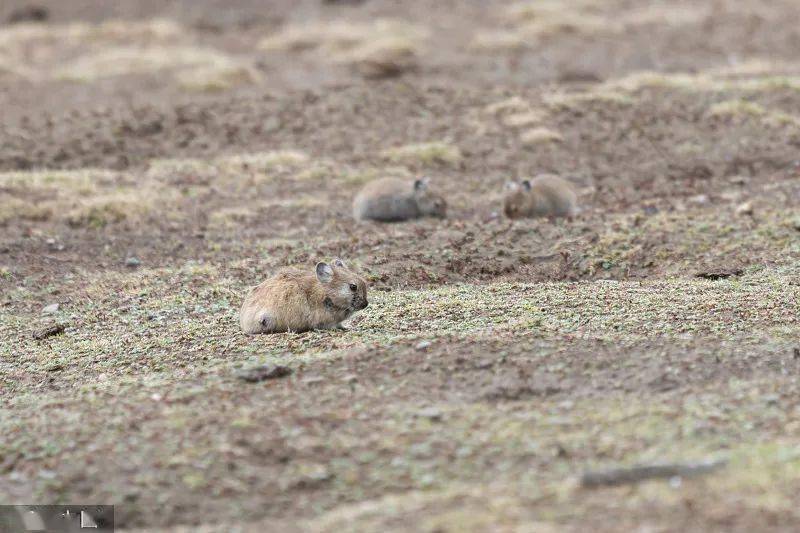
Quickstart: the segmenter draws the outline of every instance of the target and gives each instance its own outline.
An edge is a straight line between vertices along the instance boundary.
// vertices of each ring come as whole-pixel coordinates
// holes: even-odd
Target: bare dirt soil
[[[798,328],[800,249],[800,12],[790,0],[632,1],[233,0],[102,2],[98,0],[5,0],[0,12],[0,503],[114,503],[119,527],[139,531],[781,531],[800,530],[800,335]],[[246,290],[281,267],[341,256],[370,282],[370,306],[345,331],[246,337],[238,331],[237,311]],[[385,176],[428,176],[449,198],[449,218],[390,225],[353,222],[351,198],[367,180]],[[579,188],[583,212],[572,221],[507,221],[500,208],[503,183],[542,172],[564,175]],[[724,461],[724,466],[702,476],[588,488],[580,484],[581,474],[640,465]],[[260,381],[242,380],[241,374],[263,364],[285,366],[291,372]]]

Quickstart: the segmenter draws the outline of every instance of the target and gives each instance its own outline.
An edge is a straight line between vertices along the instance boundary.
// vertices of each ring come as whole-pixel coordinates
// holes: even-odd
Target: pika
[[[577,194],[573,186],[567,181],[555,175],[545,174],[536,177],[531,180],[525,180],[520,183],[511,182],[507,183],[505,188],[504,211],[507,217],[514,219],[518,218],[551,217],[573,217],[580,211],[577,205]]]
[[[313,273],[294,269],[285,269],[250,290],[245,299],[240,312],[240,325],[245,334],[291,332],[303,332],[316,329],[328,329],[341,328],[341,322],[368,306],[366,281],[350,270],[341,259],[335,259],[332,264],[318,262]]]
[[[427,216],[441,218],[446,216],[447,203],[443,197],[429,188],[429,179],[423,178],[410,182],[394,178],[381,178],[367,184],[356,196],[353,203],[353,215],[356,220],[371,220],[383,222],[397,222]]]

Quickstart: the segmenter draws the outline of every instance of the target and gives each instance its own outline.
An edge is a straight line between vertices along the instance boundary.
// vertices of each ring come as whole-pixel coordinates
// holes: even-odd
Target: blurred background
[[[6,113],[29,107],[99,104],[116,99],[143,102],[257,88],[263,92],[313,89],[371,78],[404,77],[409,84],[446,83],[452,87],[530,86],[550,82],[597,82],[636,71],[692,72],[737,66],[754,61],[792,61],[796,57],[798,13],[791,1],[750,2],[718,0],[703,2],[634,2],[622,0],[461,1],[309,0],[287,1],[139,1],[131,2],[6,0],[0,8],[0,16],[5,25],[2,45],[3,103]]]

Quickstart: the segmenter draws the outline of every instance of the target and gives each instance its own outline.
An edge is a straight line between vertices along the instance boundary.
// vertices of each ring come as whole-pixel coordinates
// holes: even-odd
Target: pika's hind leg
[[[347,331],[348,329],[339,322],[339,323],[328,324],[322,325],[316,328],[316,329],[323,330],[330,330]]]

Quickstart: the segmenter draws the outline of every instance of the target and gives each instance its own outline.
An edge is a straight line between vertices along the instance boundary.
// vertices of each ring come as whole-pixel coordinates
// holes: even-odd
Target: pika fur
[[[318,262],[313,272],[290,269],[281,270],[276,275],[250,290],[245,299],[240,312],[240,324],[243,331],[247,334],[288,332],[303,332],[316,329],[328,329],[341,328],[341,322],[368,306],[366,281],[348,268],[341,259],[335,259],[332,264]]]
[[[383,222],[397,222],[427,216],[441,218],[446,216],[447,203],[443,197],[431,189],[428,178],[418,179],[412,182],[393,178],[381,178],[367,184],[356,196],[353,203],[353,217],[358,220],[371,220]]]
[[[577,205],[577,194],[573,186],[567,181],[555,175],[543,174],[529,180],[525,180],[520,183],[511,182],[507,183],[505,188],[504,211],[507,217],[512,219],[521,218],[548,217],[573,217],[580,211]]]

